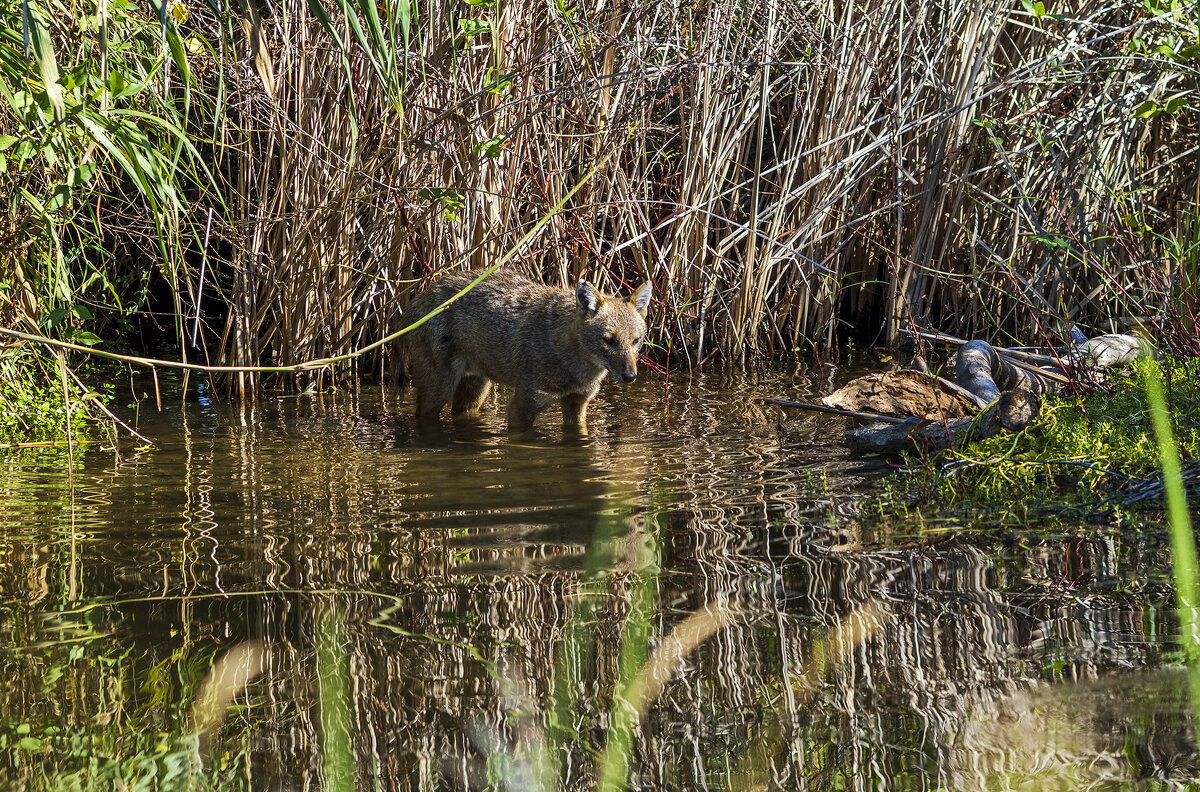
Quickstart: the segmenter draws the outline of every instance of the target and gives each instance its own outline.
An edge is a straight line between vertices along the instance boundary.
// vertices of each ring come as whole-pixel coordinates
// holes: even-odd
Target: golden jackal
[[[495,381],[516,389],[507,411],[509,431],[523,431],[530,428],[537,414],[557,398],[562,404],[564,429],[586,433],[586,409],[607,372],[624,384],[636,379],[638,352],[646,332],[645,318],[651,295],[651,283],[645,282],[628,298],[604,295],[584,279],[574,291],[534,283],[510,271],[500,270],[406,336],[412,382],[417,389],[416,410],[418,417],[436,416],[449,400],[454,415],[478,412]],[[446,275],[416,297],[405,312],[409,323],[427,314],[469,284],[479,273],[460,272]]]

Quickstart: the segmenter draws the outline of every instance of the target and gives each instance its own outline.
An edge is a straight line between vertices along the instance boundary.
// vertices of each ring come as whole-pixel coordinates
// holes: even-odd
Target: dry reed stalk
[[[516,260],[534,278],[567,283],[585,273],[610,290],[652,276],[664,303],[652,316],[672,360],[696,365],[718,350],[727,358],[786,352],[832,340],[841,322],[862,331],[877,327],[891,340],[906,326],[935,323],[957,334],[1050,331],[1054,318],[1098,325],[1160,301],[1170,278],[1149,234],[1132,235],[1129,218],[1170,221],[1195,191],[1195,126],[1187,114],[1134,121],[1132,107],[1184,85],[1168,62],[1128,52],[1133,33],[1157,39],[1182,29],[1171,19],[1140,21],[1112,3],[1080,2],[1058,19],[1036,18],[1010,3],[872,0],[829,6],[786,0],[722,1],[699,6],[634,2],[481,8],[435,1],[419,8],[392,75],[330,5],[345,54],[301,0],[288,0],[246,24],[223,66],[231,95],[220,131],[231,210],[223,227],[229,319],[216,359],[235,364],[287,363],[346,352],[392,331],[419,281],[448,267],[482,266],[495,260],[599,159],[616,150],[613,161]],[[401,7],[391,0],[378,7],[386,23]],[[384,370],[376,358],[357,373]]]

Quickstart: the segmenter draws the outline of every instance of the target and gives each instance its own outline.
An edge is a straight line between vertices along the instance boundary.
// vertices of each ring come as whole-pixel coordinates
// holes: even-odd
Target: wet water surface
[[[1198,762],[1185,675],[1178,670],[1168,545],[1161,529],[976,530],[972,525],[866,520],[859,516],[861,497],[879,481],[881,463],[850,458],[840,444],[841,421],[763,405],[762,397],[802,398],[828,389],[830,374],[803,369],[648,378],[625,390],[608,383],[591,413],[592,437],[565,441],[549,413],[534,436],[508,437],[499,409],[476,421],[417,428],[405,397],[386,391],[266,399],[247,409],[194,397],[159,414],[143,401],[138,425],[153,447],[79,451],[71,477],[62,450],[28,452],[0,460],[0,664],[0,782],[13,789],[589,789],[607,774],[637,789],[934,789],[1153,788],[1196,778]]]

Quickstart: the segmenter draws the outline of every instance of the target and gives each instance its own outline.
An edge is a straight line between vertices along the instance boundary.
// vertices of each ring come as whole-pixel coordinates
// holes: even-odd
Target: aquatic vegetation
[[[70,381],[66,389],[47,386],[47,369],[57,385],[59,373],[54,358],[39,358],[34,350],[26,348],[0,352],[0,446],[17,447],[65,442],[68,431],[68,410],[70,430],[74,442],[82,442],[97,435],[97,413],[95,401],[100,398],[95,392]]]

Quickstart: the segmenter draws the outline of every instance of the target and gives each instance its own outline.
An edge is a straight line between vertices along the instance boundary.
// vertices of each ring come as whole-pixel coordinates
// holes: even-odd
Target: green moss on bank
[[[1128,375],[1112,377],[1105,391],[1078,395],[1070,393],[1044,399],[1041,415],[1034,425],[1018,435],[1001,435],[975,442],[932,459],[911,459],[905,473],[894,478],[886,488],[879,508],[893,512],[901,502],[944,511],[982,513],[1001,521],[1068,512],[1087,514],[1107,513],[1112,503],[1100,503],[1134,479],[1150,479],[1159,475],[1159,455],[1146,396],[1140,384],[1143,362],[1139,362]],[[1200,452],[1200,359],[1166,361],[1163,365],[1164,387],[1182,461],[1195,460]]]
[[[0,447],[12,448],[27,444],[65,441],[67,437],[67,405],[54,361],[36,356],[27,348],[0,352]],[[93,437],[96,422],[89,402],[96,397],[93,393],[83,397],[74,386],[70,395],[72,439],[79,443]]]

